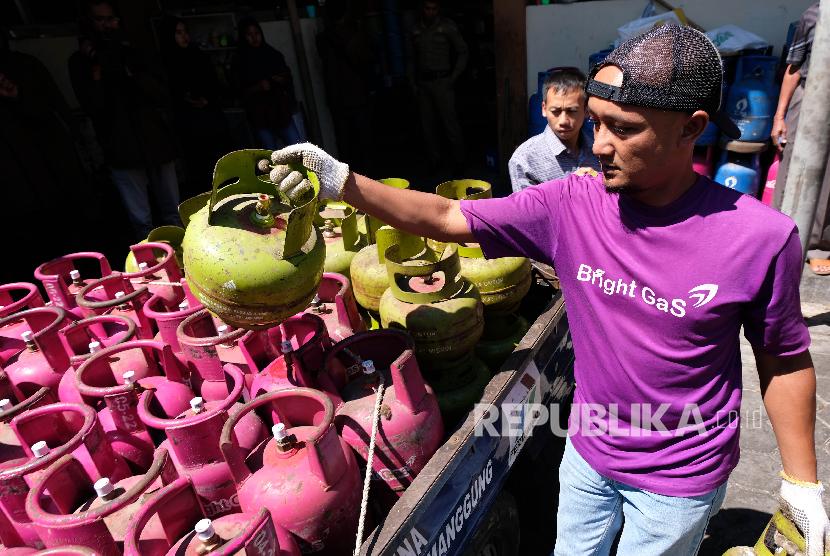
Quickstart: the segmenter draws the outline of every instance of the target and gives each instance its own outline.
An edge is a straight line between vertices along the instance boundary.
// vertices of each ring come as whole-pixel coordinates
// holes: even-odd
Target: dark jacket
[[[165,110],[169,105],[169,97],[162,80],[133,48],[113,40],[99,40],[95,46],[95,59],[78,50],[69,58],[69,72],[74,91],[83,110],[91,117],[96,134],[108,164],[116,168],[135,168],[161,164],[173,160],[177,154],[175,143]],[[93,68],[97,63],[101,68],[101,80],[93,80]]]

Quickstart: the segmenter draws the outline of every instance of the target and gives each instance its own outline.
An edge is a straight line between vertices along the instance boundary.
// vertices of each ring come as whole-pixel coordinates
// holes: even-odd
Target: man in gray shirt
[[[529,139],[517,148],[508,163],[508,168],[513,191],[517,192],[529,186],[561,178],[582,168],[587,168],[600,171],[599,161],[592,152],[593,140],[591,134],[582,129],[586,114],[587,96],[584,90],[586,77],[577,68],[558,68],[550,71],[543,84],[541,110],[548,123],[543,132]]]

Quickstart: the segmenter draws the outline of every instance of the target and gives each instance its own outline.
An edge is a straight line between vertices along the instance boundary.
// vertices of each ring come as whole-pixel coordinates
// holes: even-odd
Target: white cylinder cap
[[[76,269],[74,269],[70,271],[69,275],[72,280],[79,280],[81,275],[80,276],[80,272]]]
[[[32,451],[35,457],[39,458],[45,456],[50,453],[50,449],[45,441],[38,441],[31,446]]]
[[[369,374],[373,374],[376,370],[374,365],[373,360],[365,360],[362,362],[363,372],[363,373],[369,375]]]
[[[143,271],[147,269],[148,267],[148,263],[144,262],[142,262],[138,264],[138,266],[139,270]]]
[[[190,400],[190,404],[191,408],[194,413],[200,413],[204,408],[204,399],[201,397],[195,397]]]
[[[33,333],[30,331],[23,331],[25,332],[21,333],[21,338],[24,342],[29,343],[33,341]]]
[[[226,324],[222,324],[217,327],[217,332],[219,335],[223,335],[229,331],[230,327]]]
[[[290,340],[283,340],[281,343],[281,351],[283,354],[288,353],[294,351],[293,347]]]
[[[93,486],[96,493],[100,498],[105,497],[114,491],[114,487],[109,478],[104,477],[96,481]]]
[[[135,372],[130,370],[123,373],[122,377],[124,385],[130,385],[134,384],[135,380]]]
[[[215,534],[214,528],[210,519],[205,518],[197,522],[194,528],[197,538],[201,541],[207,541],[211,539]]]
[[[189,304],[188,300],[183,300],[178,306],[179,310],[185,310],[189,309]]]
[[[7,398],[3,398],[5,399],[0,399],[0,411],[5,411],[9,409],[12,405],[11,401]]]
[[[89,353],[92,354],[97,353],[95,352],[100,351],[101,347],[101,343],[97,341],[93,341],[88,344]]]
[[[119,291],[114,294],[114,297],[117,299],[125,296],[125,294],[123,291]]]
[[[283,423],[278,423],[272,426],[272,431],[273,437],[278,441],[285,439],[288,435],[285,424]]]

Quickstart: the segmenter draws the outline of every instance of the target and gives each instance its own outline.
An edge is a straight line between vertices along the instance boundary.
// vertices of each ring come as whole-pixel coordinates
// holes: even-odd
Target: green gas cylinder
[[[470,355],[483,332],[483,308],[477,288],[470,282],[461,276],[456,245],[449,245],[437,260],[406,260],[397,244],[387,248],[385,255],[389,279],[389,288],[381,297],[379,308],[382,325],[387,328],[398,328],[407,330],[413,338],[416,348],[416,355],[423,368],[432,371],[451,365]]]
[[[377,320],[381,297],[389,286],[389,277],[386,265],[386,250],[393,245],[398,245],[400,253],[407,258],[416,256],[426,252],[422,238],[405,233],[388,226],[382,226],[374,232],[375,242],[363,248],[353,257],[350,267],[350,275],[355,296],[359,305],[368,311],[373,318]]]
[[[357,229],[357,215],[355,209],[345,203],[335,202],[328,202],[320,207],[318,223],[326,246],[326,254],[324,268],[325,272],[335,272],[350,278],[350,267],[352,260],[363,245]]]
[[[483,334],[475,348],[475,353],[487,366],[494,373],[498,372],[501,367],[530,328],[527,320],[520,316],[512,313],[504,315],[488,315],[485,307],[485,325]]]
[[[271,151],[253,149],[232,152],[220,158],[215,167],[212,190],[207,197],[207,204],[199,208],[197,200],[207,194],[185,201],[180,208],[184,221],[188,222],[182,247],[189,286],[204,306],[228,324],[238,328],[253,329],[269,327],[303,310],[312,299],[321,279],[325,256],[325,246],[321,234],[313,224],[317,203],[316,195],[320,188],[316,176],[302,168],[295,168],[306,175],[314,188],[300,199],[290,200],[284,197],[266,175],[257,175],[257,165],[260,160],[269,158]]]
[[[530,261],[523,257],[509,257],[485,259],[479,244],[459,244],[458,249],[461,267],[461,274],[477,286],[485,306],[486,315],[504,315],[515,311],[529,290],[531,283],[531,268]],[[436,187],[436,193],[446,198],[458,200],[472,200],[492,198],[491,184],[480,180],[465,179],[445,182]],[[441,250],[444,244],[430,240],[427,244],[434,250]]]
[[[185,231],[182,227],[169,225],[158,227],[151,230],[147,238],[139,243],[155,242],[168,243],[173,247],[177,264],[179,268],[183,268],[182,245]],[[135,273],[139,271],[138,265],[132,252],[126,256],[125,267],[125,273]]]

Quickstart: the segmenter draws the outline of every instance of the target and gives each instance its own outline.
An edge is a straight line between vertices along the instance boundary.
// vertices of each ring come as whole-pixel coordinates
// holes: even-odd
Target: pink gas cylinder
[[[443,442],[444,428],[437,400],[430,387],[425,384],[414,354],[414,345],[409,335],[398,330],[379,330],[357,334],[335,345],[326,357],[326,368],[338,369],[337,375],[348,375],[348,382],[339,390],[344,402],[337,410],[336,425],[342,437],[366,463],[377,389],[382,374],[385,385],[373,462],[374,498],[387,512]],[[360,373],[342,372],[353,368],[357,363]]]
[[[176,332],[179,326],[187,317],[203,310],[201,303],[192,294],[184,283],[183,287],[174,292],[167,298],[159,294],[155,294],[143,305],[143,313],[155,324],[158,331],[154,339],[169,345],[177,355],[183,353]]]
[[[778,169],[780,164],[780,152],[776,151],[774,158],[767,172],[767,174],[761,200],[766,206],[772,206],[775,193],[775,185],[776,187]]]
[[[24,321],[30,329],[20,334],[25,346],[23,350],[9,357],[4,364],[4,370],[8,376],[16,398],[22,400],[33,394],[42,387],[48,387],[56,393],[61,378],[70,366],[69,357],[60,341],[58,331],[77,317],[58,307],[50,306],[26,310],[0,320],[0,327]]]
[[[89,475],[79,460],[68,454],[59,459],[42,473],[34,482],[26,500],[26,511],[45,546],[56,548],[72,543],[93,549],[103,556],[118,556],[122,554],[125,531],[137,512],[151,495],[178,478],[167,451],[160,448],[156,453],[153,464],[145,474],[129,476],[116,481],[107,477],[97,478]],[[144,530],[148,539],[164,539],[164,532],[158,522]]]
[[[350,280],[342,274],[325,272],[322,277],[319,289],[307,311],[321,317],[324,321],[330,337],[334,342],[339,341],[357,332],[366,330],[365,324],[358,311]]]
[[[137,263],[139,270],[133,273],[125,273],[124,276],[133,283],[135,289],[147,286],[151,294],[158,295],[172,304],[180,296],[182,273],[176,260],[174,248],[169,243],[153,242],[146,242],[130,246],[130,250]]]
[[[151,466],[155,444],[152,436],[138,416],[138,401],[140,393],[147,388],[155,392],[155,400],[167,414],[178,415],[187,409],[193,394],[186,382],[188,378],[186,369],[167,345],[149,340],[136,340],[111,346],[95,353],[78,368],[75,374],[76,386],[86,403],[98,411],[99,419],[114,450],[126,460],[134,472],[145,472]],[[163,371],[164,375],[156,374],[140,377],[132,369],[120,375],[113,369],[113,363],[131,349],[143,354],[148,368]]]
[[[43,542],[25,510],[25,501],[30,488],[46,468],[63,456],[70,454],[78,461],[88,475],[96,479],[107,477],[117,480],[127,476],[129,472],[123,460],[115,454],[107,440],[92,408],[78,404],[56,403],[30,409],[12,419],[10,425],[25,452],[24,458],[0,462],[0,539],[5,547],[26,546],[42,548]]]
[[[10,425],[11,419],[33,408],[58,402],[57,398],[51,389],[44,387],[33,394],[22,400],[17,400],[12,392],[5,373],[0,372],[0,390],[3,396],[0,400],[0,461],[6,461],[26,457],[26,453],[20,444],[19,440]]]
[[[714,172],[714,146],[695,146],[693,156],[693,170],[697,173],[711,179]]]
[[[239,365],[237,361],[244,360],[238,342],[247,331],[240,329],[230,329],[225,325],[216,326],[212,316],[205,308],[190,315],[181,321],[176,331],[177,341],[182,350],[182,356],[190,371],[194,388],[198,389],[202,398],[208,401],[223,400],[229,395],[231,387],[228,383],[225,367],[231,366],[243,372],[245,378],[243,396],[247,401],[254,377],[246,363]]]
[[[0,319],[5,318],[23,310],[44,306],[44,302],[39,290],[34,284],[23,282],[0,284]],[[29,329],[25,322],[12,322],[0,328],[0,366],[4,363],[7,358],[18,351],[24,349],[25,345],[19,335]]]
[[[286,319],[283,323],[265,330],[248,332],[240,341],[242,352],[252,370],[257,373],[250,387],[251,398],[276,389],[295,386],[324,388],[328,392],[336,395],[336,389],[328,388],[326,384],[318,384],[317,377],[322,375],[325,352],[332,345],[325,324],[319,316],[308,313],[302,313]]]
[[[127,530],[124,546],[124,556],[202,556],[206,554],[221,556],[244,553],[250,556],[301,556],[296,540],[283,528],[274,524],[267,509],[259,507],[250,513],[234,513],[215,519],[207,518],[194,488],[189,478],[182,477],[159,490],[136,515]],[[145,530],[154,520],[161,524],[165,534],[165,541],[147,541]]]
[[[27,547],[7,548],[2,551],[2,556],[93,556],[103,556],[94,550],[87,547],[67,545],[57,548],[45,549],[39,551],[35,549]]]
[[[229,416],[238,413],[243,406],[239,403],[244,385],[244,379],[240,369],[228,364],[224,371],[232,389],[225,399],[217,401],[207,401],[193,393],[189,409],[178,414],[167,414],[155,401],[155,394],[151,389],[141,394],[138,409],[139,418],[149,428],[164,432],[167,438],[160,446],[169,448],[178,475],[190,477],[201,501],[207,517],[217,517],[239,511],[239,503],[233,475],[229,469],[219,445],[222,428]],[[267,438],[267,431],[261,419],[254,412],[247,412],[237,423],[233,431],[240,450],[246,455]]]
[[[115,272],[100,279],[91,281],[78,291],[76,301],[79,306],[95,315],[106,314],[124,316],[133,319],[138,328],[138,338],[143,339],[152,339],[156,333],[152,322],[143,312],[143,306],[151,296],[147,285],[135,288],[124,274]]]
[[[81,275],[81,271],[77,266],[78,262],[89,266],[97,265],[98,271],[96,278],[108,276],[112,271],[107,259],[103,254],[95,252],[79,252],[66,255],[40,265],[35,271],[34,275],[43,285],[53,305],[63,308],[82,318],[92,316],[93,312],[89,309],[78,306],[76,298],[79,291],[90,282]],[[101,300],[103,292],[97,292],[89,297],[93,300]]]
[[[100,315],[73,322],[59,331],[60,339],[70,359],[70,367],[61,378],[57,392],[58,397],[62,402],[85,403],[75,384],[75,370],[94,353],[111,345],[116,345],[135,339],[137,327],[133,320],[123,316],[113,315]],[[129,370],[134,370],[138,376],[143,377],[153,373],[148,367],[144,355],[138,350],[131,350],[112,360],[112,365],[119,376]]]
[[[362,490],[360,473],[351,448],[340,438],[334,425],[334,406],[328,396],[322,392],[306,388],[292,388],[264,394],[248,403],[225,423],[221,438],[221,448],[237,484],[242,512],[250,512],[265,508],[270,511],[275,523],[284,527],[298,538],[303,552],[325,551],[329,555],[351,554],[355,539]],[[234,427],[247,414],[259,408],[269,411],[275,423],[272,429],[273,436],[246,459],[234,437]]]

